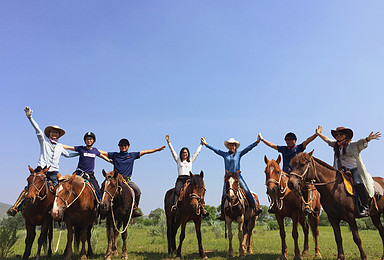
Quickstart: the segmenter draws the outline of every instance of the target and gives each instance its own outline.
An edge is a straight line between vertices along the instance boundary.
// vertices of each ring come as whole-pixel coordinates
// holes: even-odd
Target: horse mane
[[[336,170],[336,169],[325,162],[315,157],[313,157],[314,160],[322,166],[326,167],[328,169],[332,170]]]
[[[37,166],[36,170],[35,168],[34,171],[36,173],[37,173],[43,170],[41,166]]]
[[[204,183],[203,180],[200,175],[196,174],[192,176],[190,180],[190,183],[193,184],[191,185],[196,187],[198,188],[202,188],[204,187]]]

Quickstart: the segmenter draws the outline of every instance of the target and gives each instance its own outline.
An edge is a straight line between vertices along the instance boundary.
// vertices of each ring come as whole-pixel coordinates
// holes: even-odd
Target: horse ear
[[[309,155],[311,158],[314,152],[314,148],[309,154]]]
[[[106,177],[106,173],[104,169],[102,169],[102,173],[104,177]]]
[[[264,159],[264,161],[267,165],[269,161],[267,158],[265,154]]]
[[[276,159],[277,164],[280,164],[281,160],[281,156],[279,153],[277,160]]]
[[[57,177],[59,180],[62,175],[59,173],[57,173]]]
[[[114,170],[114,176],[112,177],[117,178],[118,174],[119,174],[117,170]]]
[[[76,176],[76,171],[75,174],[74,172],[68,181],[69,182],[73,182],[73,180],[74,180]]]
[[[204,173],[201,169],[200,175],[203,180],[204,174]]]
[[[34,171],[33,167],[32,169],[28,164],[28,166],[30,173],[33,173]]]
[[[192,172],[191,171],[189,172],[190,174],[191,179],[193,176]]]

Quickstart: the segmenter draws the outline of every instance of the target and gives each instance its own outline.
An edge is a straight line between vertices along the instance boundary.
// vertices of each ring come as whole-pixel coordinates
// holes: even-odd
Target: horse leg
[[[26,220],[26,225],[27,235],[25,241],[25,250],[23,255],[23,259],[28,259],[31,253],[31,250],[33,242],[35,238],[36,233],[35,229],[35,225],[31,224],[30,222]]]
[[[319,213],[309,214],[308,218],[313,236],[315,241],[315,253],[316,257],[320,258],[322,257],[320,252],[318,240],[319,234],[319,228],[318,230],[319,224]]]
[[[177,222],[175,218],[174,221],[172,225],[171,234],[171,240],[172,244],[171,242],[172,249],[171,247],[172,252],[176,252],[176,237],[177,231],[180,226],[180,220],[178,221]]]
[[[85,247],[85,245],[87,238],[87,233],[88,227],[83,227],[81,233],[80,237],[81,243],[81,248],[80,255],[82,260],[83,260],[87,259]]]
[[[345,256],[343,250],[342,240],[340,226],[340,220],[337,220],[329,217],[329,215],[328,214],[328,218],[332,227],[334,232],[335,239],[336,245],[337,243],[338,256],[337,260],[344,260],[345,258]]]
[[[243,233],[244,215],[240,217],[239,216],[238,225],[238,231],[239,249],[239,255],[241,258],[245,256],[245,245],[243,244],[243,240],[244,236]]]
[[[232,222],[228,217],[228,221],[226,216],[226,223],[228,230],[228,234],[229,248],[228,257],[231,258],[233,257],[232,238],[233,238],[232,229]]]
[[[181,226],[181,231],[179,241],[179,245],[176,252],[176,257],[180,257],[181,259],[181,250],[183,241],[185,238],[185,230],[187,221],[185,220],[183,220]]]
[[[246,226],[247,226],[246,234],[247,236],[246,244],[247,246],[247,250],[249,254],[253,254],[252,245],[252,240],[253,230],[256,224],[256,220],[257,216],[253,216],[246,222],[248,222]]]
[[[126,242],[127,238],[127,232],[128,234],[127,229],[121,236],[123,241],[122,254],[122,259],[128,259],[127,248]],[[127,219],[124,224],[124,226],[126,226],[128,221]]]
[[[119,233],[117,230],[113,229],[113,240],[112,249],[112,253],[114,256],[118,256],[117,244]],[[117,224],[118,229],[120,229],[121,225],[121,222]]]
[[[65,260],[70,260],[72,257],[72,249],[73,233],[73,226],[68,222],[66,222],[67,228],[67,242],[63,257],[64,257]]]
[[[196,235],[198,242],[199,253],[200,257],[206,259],[207,257],[205,253],[204,252],[202,244],[201,227],[201,219],[200,217],[195,220],[194,221],[196,233]]]
[[[304,257],[308,255],[309,245],[309,227],[304,215],[300,214],[302,215],[298,216],[299,219],[298,220],[300,224],[302,227],[304,235],[304,247],[302,252],[302,256]],[[297,227],[299,226],[297,225],[296,225]],[[299,251],[299,248],[298,249]]]
[[[384,260],[384,229],[381,223],[380,219],[381,213],[371,216],[372,221],[375,226],[378,230],[381,238],[382,239],[383,253],[382,258],[380,259]]]
[[[287,258],[287,253],[286,236],[284,224],[284,219],[280,214],[276,213],[275,212],[276,219],[278,223],[280,232],[281,243],[281,247],[282,246],[280,259],[282,260],[286,260]]]
[[[106,253],[104,257],[104,258],[108,260],[111,259],[112,250],[112,246],[114,234],[113,231],[114,233],[113,227],[109,221],[109,217],[107,220],[107,231],[108,245]]]
[[[45,241],[46,241],[47,237],[48,227],[47,223],[44,223],[41,228],[40,237],[39,235],[38,243],[38,247],[36,257],[37,260],[40,258],[41,248]]]
[[[53,227],[54,223],[52,219],[51,218],[48,224],[48,257],[51,257],[52,253],[52,247],[53,231]]]
[[[92,224],[88,227],[87,232],[87,241],[88,245],[87,256],[91,257],[95,256],[94,255],[92,248],[91,239],[91,235],[93,224]]]
[[[357,225],[355,219],[353,219],[349,224],[353,235],[353,239],[357,246],[358,246],[360,253],[361,259],[367,259],[367,257],[362,247],[362,244],[361,239],[359,235]]]

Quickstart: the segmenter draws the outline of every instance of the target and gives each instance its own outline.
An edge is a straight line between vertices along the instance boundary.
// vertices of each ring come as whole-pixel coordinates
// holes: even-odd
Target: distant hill
[[[7,210],[9,210],[7,209],[13,205],[11,205],[0,202],[0,218],[1,218],[5,215]]]

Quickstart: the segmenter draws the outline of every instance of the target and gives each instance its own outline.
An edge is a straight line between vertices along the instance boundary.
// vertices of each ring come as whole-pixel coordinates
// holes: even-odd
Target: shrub
[[[13,218],[3,218],[0,223],[0,258],[6,258],[8,254],[14,253],[12,249],[16,242],[18,238],[17,234],[17,230],[19,225],[18,223],[19,219],[17,217]],[[22,214],[17,214],[20,215]]]

